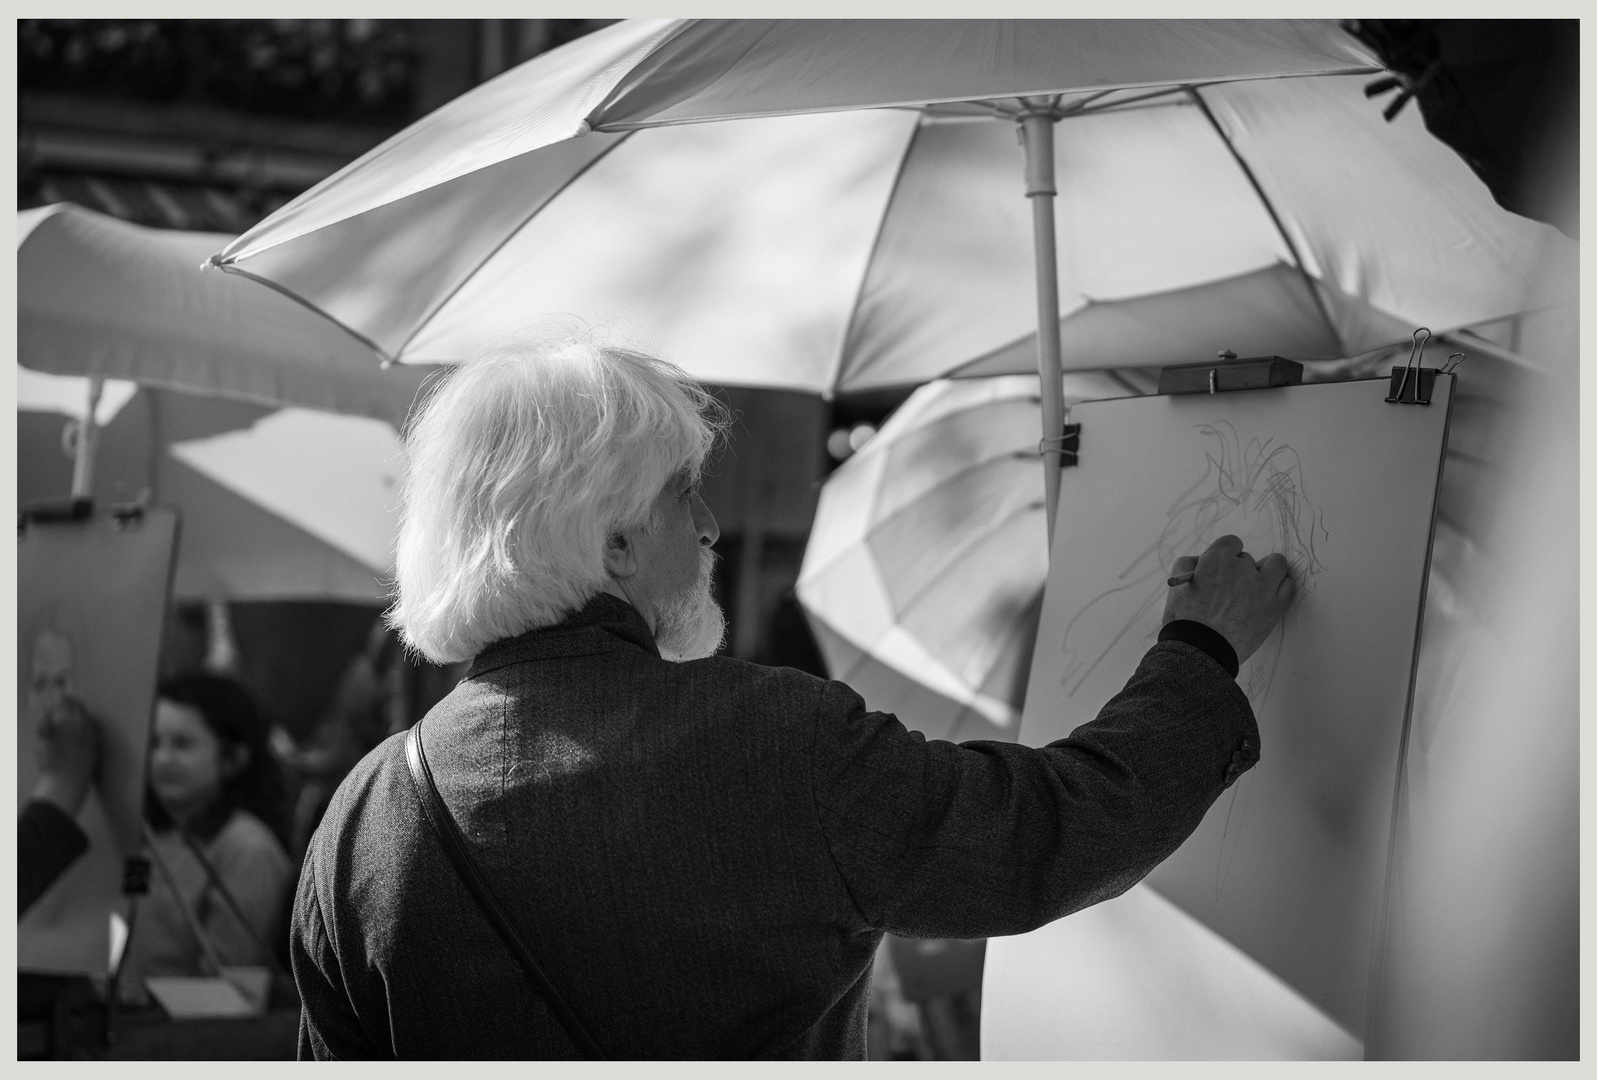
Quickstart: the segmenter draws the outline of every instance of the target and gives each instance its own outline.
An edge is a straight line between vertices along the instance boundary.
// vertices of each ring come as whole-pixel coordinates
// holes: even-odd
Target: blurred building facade
[[[78,20],[24,19],[18,21],[19,133],[19,209],[67,199],[144,225],[239,233],[410,122],[507,68],[614,20]]]

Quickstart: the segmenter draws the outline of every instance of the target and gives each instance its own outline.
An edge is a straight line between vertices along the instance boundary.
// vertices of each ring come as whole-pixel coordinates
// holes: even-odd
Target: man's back
[[[1184,839],[1228,780],[1239,747],[1256,759],[1257,733],[1244,697],[1220,668],[1188,645],[1160,644],[1095,732],[1042,751],[1007,745],[930,743],[863,705],[842,685],[722,658],[673,665],[659,658],[645,622],[625,603],[603,594],[559,626],[491,646],[421,728],[434,776],[480,867],[550,975],[611,1058],[862,1057],[871,959],[884,929],[927,937],[1016,933],[1126,889]],[[293,962],[304,1002],[302,1057],[575,1057],[576,1050],[477,908],[427,828],[396,736],[377,748],[344,781],[310,847],[296,903]]]

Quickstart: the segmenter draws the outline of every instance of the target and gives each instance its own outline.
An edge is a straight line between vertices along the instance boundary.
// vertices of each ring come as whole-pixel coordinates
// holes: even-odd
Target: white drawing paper
[[[1309,385],[1256,391],[1118,399],[1077,405],[1071,419],[1082,424],[1080,464],[1064,469],[1050,572],[1020,731],[1021,741],[1036,746],[1064,737],[1119,691],[1157,635],[1175,557],[1198,554],[1218,536],[1234,532],[1256,558],[1280,550],[1290,561],[1301,588],[1287,618],[1238,674],[1260,724],[1262,760],[1221,795],[1194,834],[1147,879],[1156,890],[1279,976],[1356,1037],[1362,1038],[1424,586],[1452,381],[1440,376],[1431,406],[1387,404],[1385,380]]]

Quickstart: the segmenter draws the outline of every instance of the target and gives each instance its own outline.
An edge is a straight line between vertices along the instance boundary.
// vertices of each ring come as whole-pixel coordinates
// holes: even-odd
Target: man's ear
[[[638,568],[635,548],[630,538],[624,533],[612,533],[605,541],[603,553],[603,561],[606,572],[613,578],[627,578],[636,573]]]

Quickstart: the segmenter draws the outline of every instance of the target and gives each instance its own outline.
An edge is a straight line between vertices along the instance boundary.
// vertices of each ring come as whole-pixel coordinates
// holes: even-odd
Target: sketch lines
[[[1229,533],[1239,536],[1249,552],[1259,556],[1278,551],[1287,558],[1298,584],[1298,601],[1315,589],[1317,576],[1325,569],[1321,553],[1328,534],[1319,508],[1308,498],[1300,457],[1290,445],[1273,439],[1244,438],[1229,421],[1219,420],[1195,426],[1206,442],[1203,473],[1173,501],[1161,534],[1132,558],[1117,575],[1116,584],[1090,600],[1068,621],[1063,637],[1063,659],[1059,679],[1068,696],[1074,693],[1124,637],[1139,630],[1148,639],[1156,635],[1169,575],[1178,556],[1200,554],[1214,539]],[[1277,666],[1285,633],[1283,622],[1247,669],[1244,688],[1256,709],[1262,708]],[[1107,637],[1100,630],[1098,615],[1117,619],[1117,629]],[[1124,613],[1127,599],[1137,600],[1128,615]]]
[[[1117,574],[1113,584],[1096,595],[1070,618],[1063,633],[1060,684],[1071,697],[1128,635],[1150,642],[1159,630],[1169,575],[1178,556],[1199,554],[1221,535],[1236,534],[1255,558],[1277,551],[1286,557],[1298,584],[1297,603],[1316,588],[1318,576],[1324,571],[1323,548],[1329,537],[1320,509],[1308,496],[1302,459],[1290,444],[1273,439],[1245,438],[1229,421],[1218,420],[1194,426],[1204,443],[1203,472],[1171,502],[1160,534],[1131,557]],[[1261,718],[1282,654],[1290,614],[1240,672],[1242,687]],[[1247,804],[1246,784],[1237,784],[1230,794],[1215,872],[1215,897],[1219,896],[1238,848]]]

